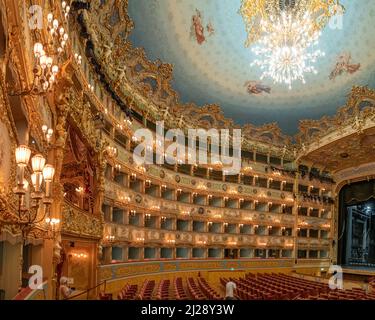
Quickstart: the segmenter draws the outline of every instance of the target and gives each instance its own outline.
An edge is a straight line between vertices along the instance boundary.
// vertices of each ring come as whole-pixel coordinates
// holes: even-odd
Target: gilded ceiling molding
[[[360,131],[367,118],[373,117],[373,110],[371,106],[362,108],[361,103],[374,101],[374,91],[365,87],[354,87],[346,105],[338,110],[337,114],[332,117],[325,116],[319,120],[300,120],[299,133],[292,138],[283,134],[276,122],[259,126],[247,124],[242,127],[234,124],[232,119],[225,118],[220,106],[213,104],[199,107],[193,103],[185,104],[180,103],[179,94],[172,89],[173,66],[159,60],[153,61],[148,60],[144,48],[134,48],[128,39],[129,35],[134,27],[134,23],[128,15],[128,1],[121,1],[111,0],[102,5],[98,3],[90,3],[90,10],[82,10],[83,17],[88,37],[93,43],[96,60],[100,62],[100,70],[104,72],[109,80],[114,91],[132,108],[143,115],[154,120],[164,120],[167,127],[179,127],[184,130],[189,127],[212,128],[242,128],[244,137],[243,146],[250,149],[270,151],[287,158],[293,159],[305,153],[308,145],[314,142],[320,143],[321,139],[328,134],[336,131],[340,132],[344,125],[351,124]],[[129,95],[133,97],[129,103]]]
[[[335,181],[337,182],[336,187],[335,193],[338,194],[342,188],[343,187],[348,184],[356,182],[368,180],[373,179],[375,179],[375,162],[371,162],[354,168],[345,169],[340,171],[335,174]]]
[[[199,107],[192,103],[188,104],[181,104],[178,93],[174,91],[171,85],[173,74],[173,66],[158,60],[154,62],[148,60],[143,48],[134,48],[127,38],[134,27],[133,23],[128,14],[128,1],[107,1],[105,5],[98,3],[90,3],[90,10],[82,10],[83,18],[86,24],[86,30],[90,39],[94,44],[94,53],[102,65],[102,69],[111,81],[114,89],[122,98],[131,94],[135,97],[141,95],[145,101],[134,101],[133,107],[156,120],[165,120],[168,126],[173,127],[177,126],[183,129],[188,127],[213,128],[241,128],[240,126],[235,126],[232,119],[225,118],[221,108],[217,105],[207,105]],[[282,133],[276,122],[259,127],[249,124],[242,128],[247,134],[245,139],[273,145],[277,148],[282,148],[290,145],[291,139]],[[127,82],[132,87],[127,91]],[[255,145],[252,141],[249,145]],[[294,156],[289,153],[290,158]]]
[[[375,118],[375,90],[365,87],[354,86],[352,89],[348,99],[346,105],[340,108],[334,116],[325,116],[318,120],[301,120],[299,126],[300,132],[296,137],[297,142],[302,146],[304,144],[306,146],[315,142],[319,142],[326,136],[333,132],[342,130],[345,126],[350,125],[360,133],[364,125],[367,120],[373,121]]]

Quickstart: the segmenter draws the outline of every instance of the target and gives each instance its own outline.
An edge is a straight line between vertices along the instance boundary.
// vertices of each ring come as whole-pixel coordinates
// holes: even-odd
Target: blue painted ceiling
[[[173,64],[174,68],[172,86],[179,93],[182,104],[192,102],[200,106],[207,104],[216,104],[220,105],[226,117],[232,118],[237,124],[251,123],[257,125],[276,121],[286,134],[296,134],[298,127],[298,121],[302,119],[318,119],[325,115],[331,115],[346,102],[348,93],[353,85],[366,85],[375,88],[375,0],[341,0],[346,10],[343,19],[343,29],[333,29],[328,26],[323,30],[318,47],[327,54],[315,64],[318,75],[307,75],[305,85],[296,81],[291,91],[285,85],[275,84],[269,79],[264,79],[261,83],[271,88],[270,93],[265,92],[249,94],[245,85],[247,81],[260,81],[261,72],[257,66],[249,67],[255,57],[250,48],[244,46],[247,35],[242,18],[238,11],[241,4],[241,0],[129,0],[129,14],[135,24],[130,39],[134,46],[144,48],[150,60],[160,59],[164,62]],[[343,54],[351,57],[350,64],[356,69],[355,65],[360,64],[359,70],[352,73],[345,71],[334,79],[328,77],[335,67],[338,57]],[[200,45],[192,30],[192,16],[196,14],[196,9],[200,10],[205,39]],[[214,31],[211,36],[206,28],[210,23]]]

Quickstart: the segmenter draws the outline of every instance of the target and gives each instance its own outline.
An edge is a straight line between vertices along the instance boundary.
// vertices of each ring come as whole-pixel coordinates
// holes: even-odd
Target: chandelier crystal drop
[[[262,71],[261,79],[269,76],[276,83],[286,83],[291,90],[293,81],[299,80],[305,84],[305,73],[311,73],[318,74],[313,65],[318,59],[326,54],[322,51],[314,48],[318,43],[321,32],[313,27],[312,19],[308,11],[300,18],[295,17],[291,13],[283,12],[279,18],[272,17],[268,20],[262,20],[261,25],[264,35],[259,41],[259,45],[251,49],[260,58],[252,61],[251,66],[259,66]]]

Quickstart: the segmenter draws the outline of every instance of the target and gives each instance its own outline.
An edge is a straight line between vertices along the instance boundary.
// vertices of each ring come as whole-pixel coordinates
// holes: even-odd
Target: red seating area
[[[330,289],[328,293],[321,293],[318,295],[313,296],[309,296],[305,298],[299,298],[299,300],[375,300],[375,293],[370,293],[366,294],[365,290],[359,289],[354,288],[350,290],[331,290]]]
[[[151,300],[155,286],[155,280],[145,280],[139,294],[137,295],[137,299],[144,300]]]
[[[199,277],[196,279],[197,283],[195,282],[193,278],[189,277],[187,280],[187,287],[192,299],[195,300],[217,300],[221,299],[221,297],[207,282],[204,278]]]
[[[118,300],[134,300],[138,289],[138,286],[136,285],[131,285],[127,284],[119,293],[117,297]]]
[[[174,279],[174,289],[175,299],[180,300],[187,300],[188,298],[185,291],[183,287],[182,278],[180,277]]]
[[[237,287],[235,294],[239,300],[375,300],[375,293],[366,293],[363,289],[341,290],[330,290],[328,283],[318,282],[281,273],[263,273],[253,274],[249,273],[242,278],[220,278],[220,283],[225,291],[226,283],[231,280],[236,283]],[[167,300],[171,299],[184,300],[190,299],[195,300],[218,300],[224,298],[221,294],[217,292],[207,280],[199,276],[186,278],[186,287],[181,277],[177,277],[173,281],[166,279],[160,281],[157,286],[157,290],[155,290],[156,284],[156,280],[145,280],[139,291],[137,285],[127,285],[118,293],[118,300],[133,299],[152,300],[150,299]]]
[[[159,284],[157,291],[156,296],[155,298],[158,300],[168,300],[169,298],[169,292],[170,284],[170,280],[162,280]]]
[[[375,299],[375,294],[366,294],[362,289],[344,290],[331,290],[327,284],[299,278],[284,274],[247,274],[245,278],[231,279],[221,278],[220,281],[223,286],[230,280],[234,281],[237,286],[237,297],[242,300],[314,300],[360,300]]]
[[[200,289],[196,284],[193,278],[189,277],[187,280],[187,285],[188,291],[191,297],[191,299],[196,300],[205,300],[206,298],[202,291]]]
[[[298,278],[284,274],[247,274],[245,279],[236,280],[237,288],[239,289],[238,294],[240,299],[247,299],[251,300],[255,299],[268,300],[291,300],[301,296],[317,295],[320,292],[325,292],[329,290],[327,284],[319,283],[312,281]]]
[[[204,278],[199,277],[197,280],[202,293],[210,300],[218,300],[223,298],[213,289],[210,286]]]

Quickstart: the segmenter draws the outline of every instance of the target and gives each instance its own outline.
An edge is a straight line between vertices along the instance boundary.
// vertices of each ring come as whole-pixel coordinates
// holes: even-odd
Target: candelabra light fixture
[[[31,149],[25,145],[21,145],[16,148],[15,155],[17,167],[17,186],[13,189],[14,194],[18,196],[18,214],[12,215],[9,219],[0,221],[4,225],[11,225],[19,228],[24,239],[39,226],[42,227],[43,222],[47,222],[47,228],[51,227],[55,228],[59,222],[57,219],[50,219],[50,208],[52,201],[52,184],[55,171],[54,167],[50,164],[46,164],[46,160],[42,154],[36,154],[31,157]],[[31,173],[31,184],[24,178],[31,161],[32,175]]]
[[[48,145],[51,143],[52,136],[54,131],[53,130],[52,128],[48,128],[47,124],[42,126],[42,131],[45,139]]]
[[[45,224],[47,228],[47,234],[45,238],[51,239],[55,239],[56,237],[57,232],[59,231],[60,219],[47,217],[46,219],[45,217]]]
[[[47,22],[47,26],[45,32],[48,38],[43,45],[41,40],[42,38],[40,30],[35,29],[35,41],[32,54],[34,58],[33,77],[33,81],[30,87],[24,90],[8,92],[12,96],[37,95],[43,95],[52,90],[53,85],[57,80],[59,70],[65,59],[65,51],[69,37],[64,27],[64,23],[60,23],[58,19],[52,13],[48,13],[46,18]],[[62,3],[63,13],[66,20],[70,11],[70,7],[64,0]]]

